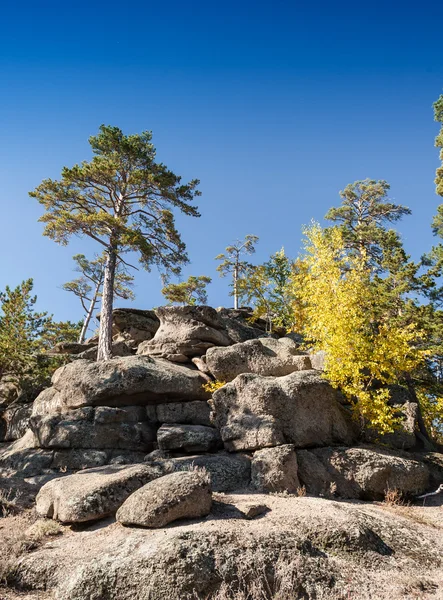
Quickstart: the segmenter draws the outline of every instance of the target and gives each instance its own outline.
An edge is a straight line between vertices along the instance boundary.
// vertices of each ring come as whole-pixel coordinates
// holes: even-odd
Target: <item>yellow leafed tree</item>
[[[393,409],[388,403],[390,391],[384,386],[398,383],[403,375],[412,371],[424,361],[424,352],[416,347],[419,333],[413,325],[401,327],[394,323],[385,309],[379,287],[371,279],[371,273],[364,256],[349,254],[346,250],[342,232],[336,227],[326,231],[315,224],[305,230],[305,256],[303,260],[305,266],[295,281],[303,306],[303,333],[313,348],[326,352],[325,375],[333,386],[340,389],[353,402],[358,415],[381,433],[392,432],[397,422]]]

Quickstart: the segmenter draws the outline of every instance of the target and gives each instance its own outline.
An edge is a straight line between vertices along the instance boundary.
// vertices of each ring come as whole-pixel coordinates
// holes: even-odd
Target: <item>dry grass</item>
[[[401,491],[397,489],[392,489],[388,487],[385,492],[385,496],[383,502],[385,504],[389,506],[404,506],[407,504]]]
[[[303,484],[303,486],[298,487],[296,491],[296,495],[299,497],[303,497],[306,496],[306,488]]]
[[[18,513],[19,511],[16,504],[20,497],[20,491],[14,494],[12,489],[7,490],[0,490],[0,517],[6,517]]]

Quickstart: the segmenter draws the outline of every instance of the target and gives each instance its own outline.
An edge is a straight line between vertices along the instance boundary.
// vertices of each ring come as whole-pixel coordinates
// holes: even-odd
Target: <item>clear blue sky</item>
[[[208,297],[212,305],[229,305],[227,282],[217,277],[213,258],[231,242],[249,233],[260,236],[256,260],[261,261],[283,246],[291,256],[300,251],[301,227],[312,219],[321,220],[328,208],[339,203],[338,191],[348,183],[366,177],[389,180],[393,199],[412,208],[413,214],[400,225],[408,251],[417,259],[433,242],[429,225],[438,203],[433,181],[439,155],[433,145],[438,128],[433,119],[432,104],[443,91],[442,0],[414,2],[247,1],[93,2],[4,2],[2,6],[0,57],[1,190],[0,289],[33,276],[40,308],[53,312],[58,319],[78,319],[82,314],[76,300],[58,287],[73,276],[71,256],[76,252],[93,253],[94,244],[76,239],[64,249],[42,235],[41,206],[26,194],[47,177],[58,178],[61,168],[90,157],[88,138],[102,123],[120,126],[126,133],[152,129],[159,159],[185,178],[201,179],[201,219],[178,219],[192,263],[183,274],[213,275]],[[162,303],[158,273],[136,275],[136,307],[146,308]]]

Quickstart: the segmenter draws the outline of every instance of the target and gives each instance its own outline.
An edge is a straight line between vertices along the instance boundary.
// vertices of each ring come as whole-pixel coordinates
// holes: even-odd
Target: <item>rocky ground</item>
[[[10,582],[23,588],[35,588],[33,593],[15,592],[11,589],[0,589],[0,599],[32,598],[68,600],[145,600],[225,599],[258,600],[269,598],[285,600],[303,598],[343,600],[348,599],[443,599],[443,511],[441,500],[428,500],[426,506],[332,500],[283,494],[238,494],[214,494],[213,510],[206,518],[182,521],[157,529],[125,527],[113,519],[83,526],[47,528],[47,520],[36,520],[30,512],[4,518],[1,523],[2,563],[8,555],[8,545],[22,546],[16,553],[15,575],[9,574]]]

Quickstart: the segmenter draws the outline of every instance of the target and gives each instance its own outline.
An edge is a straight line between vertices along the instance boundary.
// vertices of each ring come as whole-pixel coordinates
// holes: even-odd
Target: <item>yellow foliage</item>
[[[218,380],[214,381],[208,382],[202,385],[205,391],[209,393],[213,393],[217,390],[226,385],[226,381],[219,381]]]
[[[357,413],[381,433],[392,432],[397,423],[393,408],[388,405],[389,393],[387,389],[373,389],[380,384],[387,385],[397,383],[400,374],[410,372],[423,362],[425,353],[415,346],[419,334],[413,326],[400,327],[391,321],[374,284],[364,256],[351,256],[347,253],[342,235],[338,228],[332,228],[326,232],[319,225],[315,224],[304,231],[306,238],[304,263],[307,269],[302,269],[295,283],[303,303],[303,333],[315,350],[324,350],[326,355],[325,375],[333,386],[341,389],[354,404]]]

